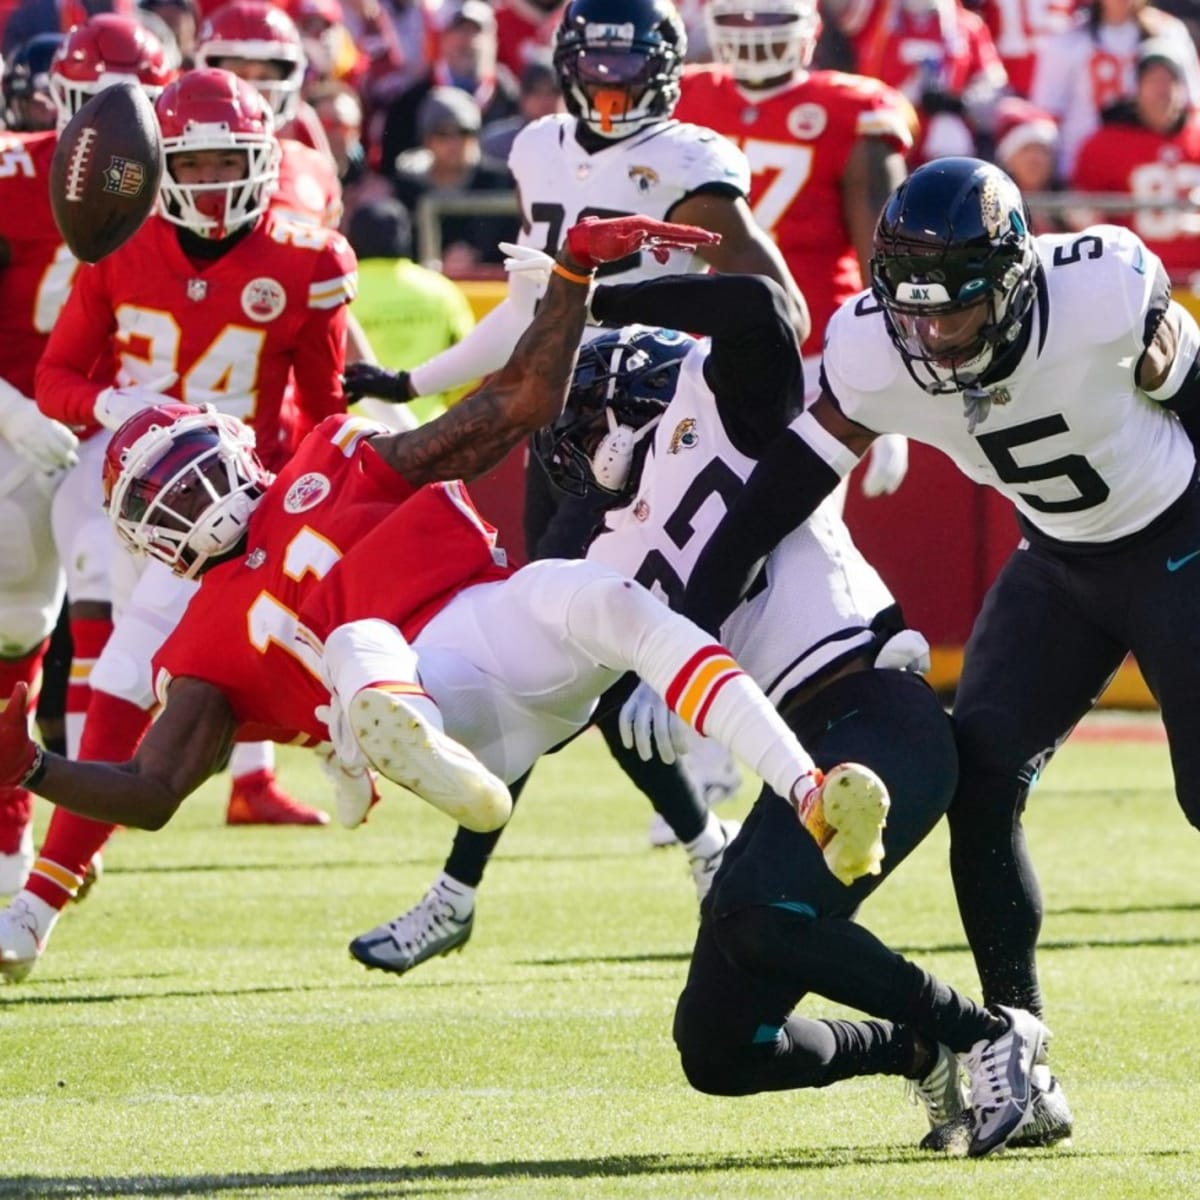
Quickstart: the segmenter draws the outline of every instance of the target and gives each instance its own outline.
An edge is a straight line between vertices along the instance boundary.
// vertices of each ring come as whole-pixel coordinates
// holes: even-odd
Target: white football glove
[[[649,762],[656,756],[665,764],[673,764],[679,755],[686,754],[691,747],[688,726],[670,709],[660,695],[643,680],[620,709],[618,724],[621,740],[626,749],[636,749],[640,759]]]
[[[25,397],[14,389],[5,389],[0,395],[0,434],[8,441],[15,453],[40,472],[49,474],[75,465],[78,460],[78,438],[65,425],[41,413],[35,401]]]
[[[876,438],[870,448],[868,465],[861,482],[862,492],[868,499],[894,493],[902,483],[908,470],[908,446],[906,437],[895,434],[885,434]]]
[[[374,772],[370,768],[349,766],[342,761],[336,751],[332,750],[322,756],[322,770],[334,786],[336,815],[340,824],[347,829],[356,828],[364,822],[369,811],[379,799]],[[318,708],[318,713],[325,710]]]
[[[878,669],[889,669],[907,671],[923,674],[927,673],[931,668],[930,646],[926,639],[916,630],[906,629],[895,635],[885,643],[878,653],[873,665]]]
[[[367,768],[368,762],[360,747],[351,727],[346,713],[336,692],[331,692],[329,705],[317,706],[314,710],[315,717],[326,725],[335,754],[344,768],[351,770]]]
[[[504,266],[508,274],[508,300],[531,321],[539,299],[548,283],[555,259],[540,250],[507,242],[500,242],[497,247],[506,255]]]
[[[146,384],[135,384],[124,387],[111,386],[102,390],[96,397],[93,413],[97,422],[109,431],[116,431],[131,417],[144,409],[163,402],[176,403],[174,398],[164,395],[165,390],[173,385],[178,377],[177,373],[170,372]]]

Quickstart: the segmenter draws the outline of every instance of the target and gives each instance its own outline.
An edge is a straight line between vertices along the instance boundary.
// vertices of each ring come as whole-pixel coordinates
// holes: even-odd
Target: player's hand
[[[97,423],[111,431],[116,431],[129,419],[145,409],[163,402],[176,403],[174,399],[164,394],[178,379],[177,373],[169,372],[145,384],[134,384],[122,387],[111,386],[102,390],[96,397],[93,413]]]
[[[791,793],[792,805],[801,823],[821,849],[827,869],[843,884],[848,886],[863,875],[879,875],[885,854],[882,836],[890,803],[886,785],[874,772],[860,764],[843,762],[824,775],[816,768],[800,778]]]
[[[315,717],[326,725],[334,751],[344,768],[354,770],[365,768],[368,764],[350,725],[347,715],[339,698],[335,693],[331,693],[329,705],[317,706],[314,710]]]
[[[5,708],[0,714],[0,786],[11,787],[21,786],[39,761],[42,752],[29,734],[29,718],[27,709],[29,688],[26,682],[17,682]]]
[[[333,785],[335,794],[335,810],[339,823],[346,828],[355,828],[366,821],[368,812],[380,799],[376,784],[375,774],[370,768],[349,766],[340,759],[335,750],[331,751],[322,757],[322,769]],[[322,706],[317,712],[326,711]]]
[[[33,400],[21,398],[0,416],[0,432],[18,456],[43,473],[52,473],[75,465],[78,460],[78,439],[65,425],[41,413]]]
[[[886,434],[876,438],[870,448],[868,465],[861,482],[861,488],[864,495],[871,498],[894,493],[900,486],[906,475],[908,467],[908,443],[905,437],[895,434]]]
[[[649,762],[656,756],[665,764],[673,764],[679,755],[687,753],[690,748],[688,737],[688,726],[670,709],[660,695],[645,682],[641,682],[620,710],[618,721],[619,734],[626,749],[636,749],[640,759]]]
[[[506,255],[503,265],[511,280],[515,276],[532,277],[537,283],[544,284],[548,282],[555,262],[552,256],[535,248],[508,242],[500,242],[497,247]]]
[[[404,403],[414,398],[407,371],[391,371],[377,364],[365,362],[357,362],[346,367],[342,377],[342,385],[348,404],[366,397],[376,397],[392,403]]]
[[[658,221],[644,216],[635,215],[608,219],[584,218],[566,233],[566,247],[572,259],[580,265],[590,270],[603,263],[615,261],[641,250],[648,250],[659,263],[666,263],[672,249],[695,250],[698,246],[718,244],[721,240],[720,234],[699,227]]]

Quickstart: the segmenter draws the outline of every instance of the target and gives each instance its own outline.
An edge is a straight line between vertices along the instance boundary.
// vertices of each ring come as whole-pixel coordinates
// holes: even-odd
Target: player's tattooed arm
[[[553,274],[535,317],[518,342],[507,364],[475,390],[438,418],[410,432],[376,438],[371,444],[387,463],[413,485],[459,478],[470,480],[493,468],[528,435],[557,418],[564,405],[586,316],[589,273],[564,251],[557,258],[567,275]]]

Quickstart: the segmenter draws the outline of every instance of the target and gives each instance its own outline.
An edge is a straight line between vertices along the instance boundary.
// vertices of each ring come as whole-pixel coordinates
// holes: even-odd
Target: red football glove
[[[0,786],[11,787],[18,786],[34,764],[40,750],[29,734],[27,708],[28,684],[20,681],[15,686],[6,708],[0,714]]]
[[[639,215],[607,219],[585,218],[567,231],[566,244],[571,257],[582,266],[590,270],[603,263],[615,261],[646,248],[661,263],[665,263],[672,249],[693,249],[699,246],[720,243],[720,234],[699,227],[665,222]]]

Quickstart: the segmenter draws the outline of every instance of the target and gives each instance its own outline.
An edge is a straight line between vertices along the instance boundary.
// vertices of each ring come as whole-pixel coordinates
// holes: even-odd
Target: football
[[[122,82],[105,88],[82,106],[61,133],[50,166],[50,196],[55,221],[69,249],[81,261],[93,264],[120,246],[138,230],[152,210],[157,196],[163,168],[162,140],[152,105],[144,91],[134,83]]]

